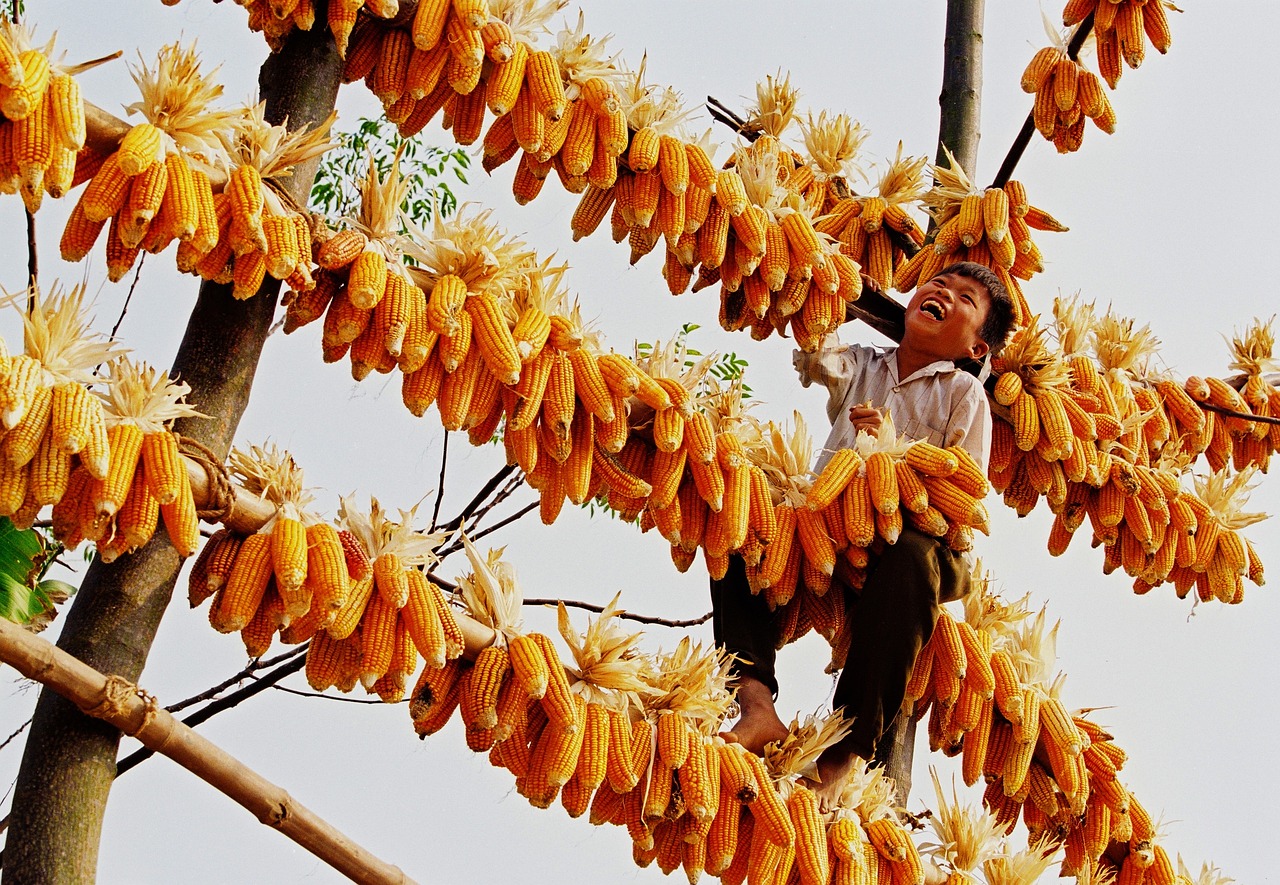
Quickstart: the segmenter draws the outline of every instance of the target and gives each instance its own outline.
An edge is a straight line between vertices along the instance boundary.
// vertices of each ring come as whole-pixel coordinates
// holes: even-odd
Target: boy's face
[[[987,317],[990,306],[990,294],[981,282],[952,273],[936,276],[916,289],[906,308],[903,345],[937,360],[955,360],[963,358],[981,359],[990,350],[979,334]]]

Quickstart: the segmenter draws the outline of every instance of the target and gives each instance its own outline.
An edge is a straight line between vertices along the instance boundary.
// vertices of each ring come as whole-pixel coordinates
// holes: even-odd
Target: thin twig
[[[1001,188],[1010,180],[1017,165],[1029,144],[1032,136],[1035,131],[1034,112],[1030,112],[1027,117],[999,169],[990,187]],[[1093,27],[1094,13],[1089,13],[1080,23],[1067,48],[1067,56],[1073,61],[1077,60],[1080,50]]]
[[[217,714],[233,707],[270,687],[283,678],[302,669],[306,662],[306,656],[301,654],[278,666],[269,673],[261,677],[255,676],[253,682],[237,691],[216,700],[182,720],[183,724],[193,728]],[[148,747],[144,747],[117,762],[116,778],[152,756],[156,752]]]
[[[0,750],[2,750],[10,743],[25,731],[32,724],[32,719],[28,718],[21,726],[0,744]]]
[[[239,672],[220,683],[200,693],[165,707],[168,712],[175,713],[193,705],[214,698],[230,687],[249,677],[255,672],[275,666],[299,654],[305,653],[306,646],[292,648],[281,654],[269,659],[254,659]]]
[[[676,620],[635,614],[626,611],[618,612],[617,617],[642,623],[678,628],[692,627],[702,624],[711,619],[713,613],[709,611],[695,619]],[[581,601],[550,598],[523,599],[523,604],[534,606],[563,604],[567,607],[578,608],[597,613],[604,612],[604,606]]]
[[[485,485],[475,494],[470,502],[452,519],[439,528],[444,530],[451,531],[463,525],[465,521],[473,515],[487,496],[516,469],[516,465],[505,465],[487,481]]]
[[[435,532],[444,493],[450,431],[445,430],[443,440],[439,480],[432,514],[431,525],[429,531]]]
[[[28,283],[33,291],[38,284],[39,267],[35,220],[34,214],[28,210],[26,216],[28,259]],[[28,301],[28,312],[34,309],[34,296]]]
[[[114,340],[126,314],[131,300],[139,280],[141,271],[148,253],[142,252],[139,257],[133,280],[128,291],[119,316],[112,328],[109,339]]]
[[[1273,425],[1280,425],[1280,417],[1259,415],[1252,413],[1234,411],[1217,405],[1205,402],[1198,402],[1197,405],[1202,409],[1226,416],[1249,421]]]
[[[470,540],[474,542],[494,532],[519,519],[540,506],[540,502],[535,501],[508,517],[481,531],[470,536]],[[461,549],[461,542],[456,542],[440,554],[442,559],[446,556]]]
[[[279,691],[303,697],[313,697],[333,701],[360,704],[382,704],[387,703],[381,700],[341,697],[317,692],[300,690],[272,684],[273,689]],[[401,702],[407,702],[407,697]]]

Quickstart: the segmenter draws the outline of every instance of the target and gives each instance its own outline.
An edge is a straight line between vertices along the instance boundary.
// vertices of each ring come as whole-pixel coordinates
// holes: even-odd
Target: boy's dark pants
[[[871,760],[877,741],[892,724],[899,710],[916,657],[933,632],[940,603],[962,598],[970,589],[969,569],[962,557],[937,539],[906,526],[896,545],[889,545],[872,562],[861,593],[845,587],[851,638],[846,665],[838,680],[831,706],[854,718],[848,744],[860,757]],[[776,696],[778,689],[774,668],[777,628],[774,613],[769,611],[763,594],[751,594],[741,557],[733,556],[724,579],[711,581],[714,641],[739,657],[738,670],[750,672],[766,684]]]

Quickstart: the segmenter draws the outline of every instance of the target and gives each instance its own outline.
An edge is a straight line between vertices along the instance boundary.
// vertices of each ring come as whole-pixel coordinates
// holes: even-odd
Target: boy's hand
[[[855,431],[863,431],[873,435],[879,432],[883,419],[883,413],[868,403],[852,407],[849,412],[850,421],[854,425]]]

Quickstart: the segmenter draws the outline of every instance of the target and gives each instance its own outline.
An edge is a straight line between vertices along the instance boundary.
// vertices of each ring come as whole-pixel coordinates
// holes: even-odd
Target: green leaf
[[[57,606],[74,594],[75,587],[62,581],[42,579],[62,548],[60,544],[50,543],[38,530],[18,530],[8,518],[0,518],[0,616],[37,631],[43,629],[56,616]]]

